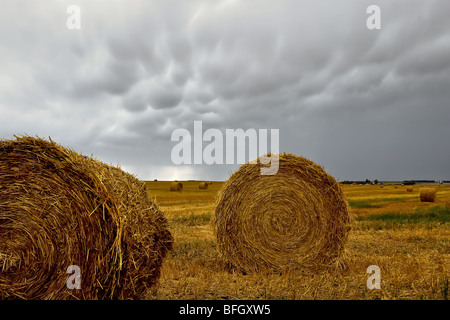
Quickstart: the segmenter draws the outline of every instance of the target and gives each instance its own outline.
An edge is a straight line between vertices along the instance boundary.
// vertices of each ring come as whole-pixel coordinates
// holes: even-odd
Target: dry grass
[[[416,222],[405,219],[396,221],[372,220],[368,218],[395,212],[394,216],[403,217],[419,210],[427,210],[435,207],[450,208],[450,185],[443,185],[438,192],[436,203],[420,203],[418,190],[407,194],[404,190],[387,187],[381,189],[377,186],[342,186],[343,192],[349,201],[367,205],[352,208],[353,221],[347,244],[345,270],[335,269],[318,272],[293,269],[278,273],[256,272],[245,275],[223,263],[219,256],[217,245],[210,222],[214,214],[214,199],[223,182],[215,182],[206,190],[198,190],[198,182],[183,182],[185,187],[183,193],[170,193],[168,189],[169,181],[148,182],[151,193],[167,216],[170,230],[174,236],[174,249],[164,261],[158,286],[150,291],[146,298],[151,299],[444,299],[448,298],[448,280],[450,276],[450,223],[443,220],[420,220]],[[378,265],[381,269],[381,290],[369,290],[365,284],[369,275],[365,272],[370,265]]]
[[[117,299],[140,298],[156,281],[159,276],[162,260],[171,247],[172,239],[164,215],[149,198],[144,184],[134,177],[116,167],[109,166],[48,141],[37,138],[26,137],[15,140],[0,140],[0,299]],[[68,275],[66,271],[71,264],[81,268],[81,290],[69,290],[66,286]]]

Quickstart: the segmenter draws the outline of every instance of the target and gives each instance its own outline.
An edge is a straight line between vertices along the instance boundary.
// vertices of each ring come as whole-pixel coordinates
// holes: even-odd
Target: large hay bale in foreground
[[[307,159],[290,154],[280,154],[279,159],[279,171],[274,175],[260,175],[261,165],[259,158],[256,164],[247,163],[239,168],[225,183],[219,192],[213,221],[219,252],[226,261],[243,272],[264,271],[279,271],[285,268],[322,268],[338,261],[343,252],[350,226],[350,217],[347,203],[339,184],[333,177],[326,173],[322,167]]]
[[[172,238],[164,215],[148,197],[145,184],[126,172],[62,147],[52,141],[29,137],[23,137],[16,140],[4,140],[0,142],[0,299],[116,299],[141,298],[147,288],[153,286],[159,277],[162,260],[172,245]],[[81,288],[71,290],[66,285],[71,274],[66,272],[70,265],[78,266],[81,273]]]
[[[170,184],[169,190],[172,191],[182,191],[183,189],[183,184],[181,182],[177,182],[175,181]]]
[[[420,201],[423,202],[435,202],[436,198],[436,189],[434,188],[420,188],[419,193],[420,191]]]
[[[200,182],[202,183],[199,183],[199,189],[207,189],[208,187],[208,183],[204,182]]]

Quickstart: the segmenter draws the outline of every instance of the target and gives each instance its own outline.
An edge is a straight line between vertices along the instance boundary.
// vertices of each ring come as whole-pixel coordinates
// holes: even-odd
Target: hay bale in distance
[[[183,184],[180,182],[175,181],[171,183],[169,189],[171,191],[182,191],[183,189]]]
[[[279,155],[279,171],[274,175],[260,175],[261,165],[259,158],[256,164],[245,163],[226,181],[217,196],[215,213],[213,223],[219,251],[222,258],[235,267],[244,272],[262,271],[267,270],[276,272],[290,267],[299,268],[321,268],[339,261],[346,242],[351,220],[346,199],[338,182],[320,166],[305,158],[286,153]]]
[[[419,193],[420,191],[420,201],[423,202],[435,202],[436,198],[436,190],[435,188],[425,187],[424,188],[420,188]]]
[[[148,197],[145,184],[126,172],[62,147],[54,142],[32,137],[16,137],[16,140],[0,140],[0,260],[0,299],[137,299],[143,296],[147,288],[153,286],[159,277],[162,260],[172,245],[172,237],[167,228],[167,222],[165,216]],[[66,269],[72,265],[79,266],[81,273],[81,289],[70,290],[66,285],[69,275]]]
[[[408,192],[413,192],[413,187],[407,187],[406,190]]]
[[[199,183],[199,189],[207,189],[208,187],[208,183],[204,182],[200,182],[202,183]]]

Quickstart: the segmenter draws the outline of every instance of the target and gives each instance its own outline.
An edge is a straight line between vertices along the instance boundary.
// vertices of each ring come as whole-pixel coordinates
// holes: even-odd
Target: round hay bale
[[[256,164],[245,163],[226,181],[218,194],[213,224],[221,257],[229,263],[244,272],[267,271],[277,272],[287,268],[319,268],[328,266],[338,261],[344,249],[351,221],[347,202],[338,182],[320,166],[305,158],[286,153],[279,155],[279,171],[274,175],[260,175],[261,165],[259,158]]]
[[[182,191],[183,189],[183,184],[181,182],[177,182],[175,181],[170,184],[169,190],[172,191]]]
[[[17,140],[0,140],[0,264],[2,268],[0,274],[0,299],[141,299],[147,288],[153,286],[159,277],[162,261],[172,244],[172,237],[167,228],[167,222],[163,214],[149,198],[144,183],[118,168],[110,166],[62,147],[54,142],[32,137],[16,137]],[[71,273],[67,273],[70,266],[78,266],[81,278],[80,289],[67,286]]]
[[[420,188],[419,193],[420,191],[420,201],[423,202],[435,202],[436,198],[436,190],[435,188],[423,187],[425,188]]]
[[[207,189],[208,187],[208,183],[205,182],[201,182],[199,185],[199,189]]]
[[[409,192],[413,192],[413,187],[407,187],[406,191]]]

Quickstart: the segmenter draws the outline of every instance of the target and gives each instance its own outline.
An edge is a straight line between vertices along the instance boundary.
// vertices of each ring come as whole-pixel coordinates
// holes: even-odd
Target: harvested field
[[[215,209],[214,202],[223,182],[215,182],[206,190],[199,190],[196,181],[184,182],[184,193],[168,192],[170,181],[146,182],[152,196],[167,215],[170,230],[174,236],[174,249],[165,260],[161,270],[160,285],[149,291],[147,299],[370,299],[448,299],[448,283],[450,276],[450,185],[444,185],[438,189],[436,203],[419,202],[419,185],[414,186],[414,191],[406,193],[404,189],[387,186],[382,189],[374,185],[343,185],[342,189],[348,201],[354,218],[345,251],[346,257],[345,268],[319,272],[291,269],[278,274],[262,271],[245,274],[226,264],[220,258],[211,222]],[[381,289],[369,290],[366,285],[369,276],[366,272],[369,265],[378,265],[381,271]]]

